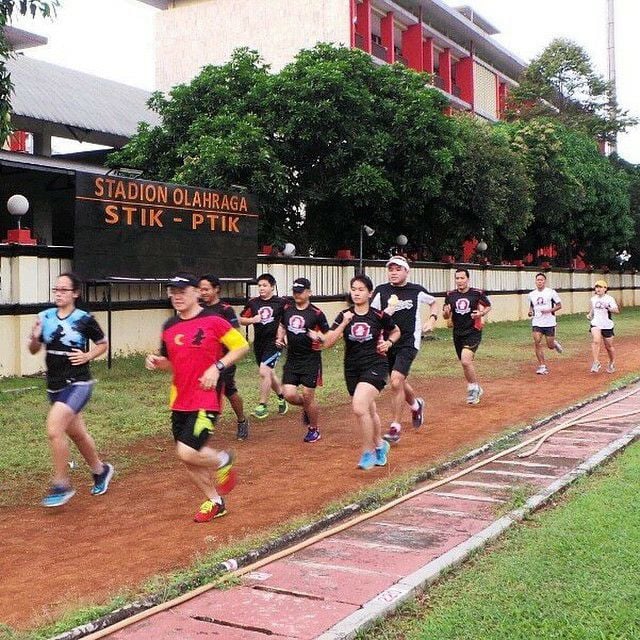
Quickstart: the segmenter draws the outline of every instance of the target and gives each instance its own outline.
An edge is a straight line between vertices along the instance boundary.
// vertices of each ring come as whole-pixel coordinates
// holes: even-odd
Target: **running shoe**
[[[207,500],[201,505],[199,510],[194,517],[194,521],[200,523],[209,522],[216,518],[226,515],[227,511],[223,500],[221,504],[210,500]]]
[[[266,405],[261,403],[256,406],[253,411],[253,416],[259,419],[263,419],[267,418],[269,413],[268,409]]]
[[[388,461],[388,454],[391,447],[388,441],[383,441],[380,447],[375,448],[375,466],[383,466],[387,465]]]
[[[597,373],[599,372],[601,368],[601,364],[598,362],[594,362],[591,367],[590,372],[593,373]]]
[[[101,474],[93,474],[94,485],[89,492],[93,495],[103,495],[108,489],[109,485],[114,473],[114,468],[112,464],[108,463],[103,463],[103,470]]]
[[[550,372],[546,365],[540,365],[536,370],[536,374],[541,375],[546,375],[550,373]]]
[[[395,443],[399,442],[401,436],[400,429],[393,425],[391,425],[388,432],[382,436],[384,440],[390,443]]]
[[[246,440],[249,436],[249,422],[246,417],[237,423],[237,440]]]
[[[304,442],[308,443],[312,443],[317,441],[321,439],[321,435],[318,429],[314,429],[309,426],[307,433],[303,438]]]
[[[415,411],[412,410],[412,426],[416,429],[420,428],[423,424],[424,416],[423,417],[424,411],[425,402],[423,398],[416,398],[416,401],[420,407]]]
[[[369,451],[365,451],[361,456],[357,466],[363,470],[368,470],[374,467],[376,463],[376,453]]]
[[[609,373],[614,373],[616,370],[615,364],[613,363],[609,363],[606,369],[606,372]]]
[[[224,465],[216,469],[214,482],[217,492],[221,495],[226,495],[235,487],[237,480],[237,473],[233,467],[234,457],[232,452],[227,452],[229,456],[228,462]]]
[[[75,494],[75,490],[70,487],[66,487],[54,485],[50,489],[49,493],[42,499],[42,506],[47,507],[58,507],[67,503]]]
[[[483,390],[480,386],[471,390],[470,391],[467,398],[467,403],[475,405],[479,403],[480,399],[483,394]]]
[[[557,353],[562,354],[564,350],[564,349],[561,344],[557,341],[555,341],[554,344],[554,348]]]
[[[285,415],[288,411],[289,406],[286,400],[284,398],[282,399],[278,399],[278,411],[279,415]]]

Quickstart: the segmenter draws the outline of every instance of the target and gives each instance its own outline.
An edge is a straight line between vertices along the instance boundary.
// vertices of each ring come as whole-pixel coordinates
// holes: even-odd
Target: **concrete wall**
[[[267,2],[260,0],[176,0],[175,6],[159,13],[156,19],[156,87],[164,92],[176,84],[190,81],[205,64],[219,65],[228,62],[233,50],[242,46],[259,51],[263,59],[277,71],[291,61],[300,49],[313,47],[318,41],[350,45],[350,0],[271,0]]]
[[[37,310],[51,304],[51,288],[59,272],[71,269],[71,259],[17,255],[0,258],[0,376],[32,374],[43,369],[43,354],[31,356],[25,347]],[[167,308],[156,308],[166,304],[166,294],[162,284],[115,284],[112,289],[113,309],[111,326],[113,355],[157,350],[161,325],[173,312]],[[357,268],[357,263],[317,258],[275,258],[258,261],[256,275],[269,271],[277,279],[279,295],[288,295],[293,279],[303,276],[309,278],[313,286],[313,294],[324,299],[316,303],[325,311],[330,324],[344,305],[349,283]],[[526,319],[528,310],[526,293],[533,288],[536,269],[490,266],[467,265],[470,271],[472,285],[489,291],[493,306],[488,322]],[[587,312],[594,282],[603,277],[610,283],[610,292],[622,306],[640,306],[640,274],[621,274],[557,270],[547,272],[549,286],[559,290],[565,313]],[[412,266],[410,280],[420,283],[438,296],[438,308],[442,306],[442,294],[454,288],[455,265],[422,263]],[[108,324],[105,300],[107,288],[90,289],[89,304],[100,308],[95,314],[106,333]],[[245,294],[245,284],[229,283],[223,286],[223,296],[237,300],[236,312],[240,312]],[[383,261],[365,261],[366,272],[375,283],[386,282],[386,269]],[[251,286],[248,295],[257,295],[256,286]],[[445,324],[441,318],[437,325],[444,328]],[[423,309],[423,321],[428,312]]]

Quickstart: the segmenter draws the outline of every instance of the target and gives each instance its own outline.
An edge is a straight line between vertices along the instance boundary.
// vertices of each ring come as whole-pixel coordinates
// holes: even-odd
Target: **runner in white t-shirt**
[[[615,373],[615,354],[613,346],[614,324],[611,315],[619,313],[619,308],[614,298],[607,293],[607,281],[599,280],[594,283],[595,294],[590,301],[590,310],[587,316],[591,325],[590,331],[592,335],[592,348],[593,362],[591,368],[592,374],[600,371],[601,367],[599,356],[601,346],[603,342],[608,355],[609,361],[606,371],[610,373]]]
[[[535,353],[538,363],[536,374],[545,375],[549,373],[545,360],[542,338],[545,337],[547,348],[563,353],[563,348],[555,338],[555,332],[557,321],[555,313],[562,308],[560,297],[555,290],[546,286],[546,275],[542,273],[537,273],[535,279],[536,288],[528,294],[529,310],[528,314],[532,319],[532,331]]]

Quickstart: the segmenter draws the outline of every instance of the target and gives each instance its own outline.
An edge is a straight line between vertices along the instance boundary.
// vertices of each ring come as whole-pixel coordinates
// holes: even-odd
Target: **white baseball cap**
[[[407,259],[402,256],[394,256],[386,262],[386,268],[393,264],[405,269],[409,271],[410,268]]]

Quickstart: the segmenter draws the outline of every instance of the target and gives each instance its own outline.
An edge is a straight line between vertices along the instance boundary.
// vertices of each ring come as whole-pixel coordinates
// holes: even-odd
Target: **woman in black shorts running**
[[[400,337],[400,332],[390,316],[383,312],[370,307],[370,299],[374,288],[370,278],[364,275],[357,275],[350,281],[350,292],[353,305],[338,314],[329,332],[323,336],[313,336],[324,342],[325,347],[332,347],[343,335],[345,342],[345,356],[344,363],[345,381],[349,394],[352,398],[352,407],[360,425],[362,437],[362,454],[357,467],[364,470],[386,465],[390,444],[382,439],[381,422],[377,412],[376,400],[387,383],[389,372],[386,352]]]

